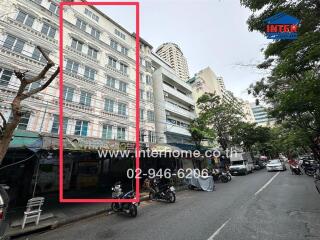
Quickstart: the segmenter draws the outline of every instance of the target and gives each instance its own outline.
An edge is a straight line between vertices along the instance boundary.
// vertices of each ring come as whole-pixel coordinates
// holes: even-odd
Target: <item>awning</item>
[[[13,135],[13,138],[11,142],[10,143],[9,148],[27,148],[35,152],[41,149],[42,145],[42,140],[39,134],[35,132],[32,132],[20,130],[16,130]]]

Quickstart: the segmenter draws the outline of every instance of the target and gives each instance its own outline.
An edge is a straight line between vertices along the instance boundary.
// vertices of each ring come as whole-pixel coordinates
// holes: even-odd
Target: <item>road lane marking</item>
[[[256,196],[268,186],[280,173],[279,171],[277,174],[276,174],[263,186],[254,194]]]
[[[218,228],[208,239],[209,240],[213,240],[220,232],[227,224],[231,219],[230,217],[229,219]]]

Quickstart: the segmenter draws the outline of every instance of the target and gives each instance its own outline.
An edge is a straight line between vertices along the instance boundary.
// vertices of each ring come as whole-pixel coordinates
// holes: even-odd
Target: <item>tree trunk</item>
[[[4,158],[9,147],[9,145],[12,139],[13,134],[15,129],[18,125],[20,121],[21,117],[18,116],[18,119],[14,119],[16,120],[12,122],[7,124],[6,128],[4,130],[3,134],[0,138],[0,165],[1,165]]]

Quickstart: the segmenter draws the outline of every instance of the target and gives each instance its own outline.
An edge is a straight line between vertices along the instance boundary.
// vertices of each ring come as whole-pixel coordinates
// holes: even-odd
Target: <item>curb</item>
[[[105,207],[107,208],[84,214],[68,218],[67,219],[57,220],[51,223],[50,223],[30,229],[26,229],[23,231],[18,232],[5,235],[5,237],[17,237],[27,235],[31,233],[33,233],[46,229],[50,229],[52,230],[61,227],[61,226],[76,222],[85,219],[105,213],[108,215],[116,214],[112,212],[110,207]],[[181,191],[188,189],[187,186],[179,186],[181,187],[176,187],[176,192]],[[146,195],[140,198],[140,202],[143,202],[149,200],[149,197],[150,196]]]

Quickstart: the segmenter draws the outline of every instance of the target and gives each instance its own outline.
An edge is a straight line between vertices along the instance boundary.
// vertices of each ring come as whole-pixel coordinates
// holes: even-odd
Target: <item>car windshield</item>
[[[269,164],[275,164],[280,163],[280,160],[276,159],[277,160],[271,160],[270,159]]]
[[[232,165],[243,165],[243,162],[245,161],[234,161],[233,160]]]

